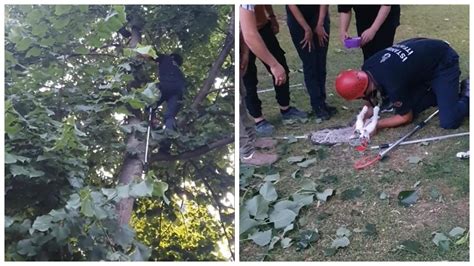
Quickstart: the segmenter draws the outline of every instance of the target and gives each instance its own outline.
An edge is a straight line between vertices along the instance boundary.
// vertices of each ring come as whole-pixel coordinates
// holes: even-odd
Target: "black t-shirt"
[[[444,41],[440,40],[420,38],[406,40],[378,52],[364,62],[362,69],[370,74],[376,82],[378,88],[382,95],[388,97],[390,101],[394,104],[397,114],[403,115],[412,110],[414,106],[420,98],[427,93],[427,89],[439,64],[443,59],[450,48],[449,44]]]
[[[355,15],[357,30],[359,35],[371,26],[375,20],[380,9],[381,5],[338,5],[338,13],[345,13],[350,12],[353,8]],[[400,5],[392,5],[390,12],[384,22],[381,26],[379,30],[387,27],[391,28],[396,27],[400,25]]]

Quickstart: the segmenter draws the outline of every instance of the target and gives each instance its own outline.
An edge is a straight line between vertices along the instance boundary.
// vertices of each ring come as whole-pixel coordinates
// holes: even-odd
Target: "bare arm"
[[[309,26],[304,17],[296,5],[288,5],[288,7],[290,11],[295,18],[299,25],[303,28],[304,32],[304,37],[302,41],[301,39],[300,45],[301,43],[303,49],[306,47],[308,47],[310,53],[312,46],[312,39],[313,35],[311,27]]]
[[[328,11],[328,5],[320,5],[318,20],[317,27],[316,25],[315,31],[317,35],[319,43],[320,46],[323,47],[327,44],[329,36],[325,30],[324,26],[324,22]]]
[[[257,29],[255,16],[253,12],[240,7],[240,24],[243,37],[245,42],[249,48],[255,55],[269,66],[272,73],[275,79],[276,85],[282,85],[286,80],[286,73],[283,67],[278,62],[272,54],[268,50]]]
[[[377,129],[390,128],[392,128],[404,125],[409,123],[412,122],[413,118],[413,114],[410,110],[410,112],[404,115],[395,115],[387,118],[381,119],[378,121],[377,125]]]
[[[348,32],[349,25],[351,20],[352,12],[353,11],[346,12],[348,13],[342,12],[340,14],[340,39],[342,43],[343,41],[349,37]]]
[[[382,5],[380,8],[376,18],[372,24],[370,28],[366,29],[361,35],[361,45],[363,45],[371,41],[380,28],[383,23],[384,23],[390,12],[391,8],[391,6],[387,5]]]

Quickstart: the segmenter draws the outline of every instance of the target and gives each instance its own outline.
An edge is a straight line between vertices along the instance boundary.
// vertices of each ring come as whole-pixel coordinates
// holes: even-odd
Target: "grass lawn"
[[[301,209],[294,222],[294,229],[286,233],[285,237],[290,238],[292,245],[284,249],[279,242],[269,251],[268,245],[260,246],[246,239],[257,231],[271,230],[272,236],[281,236],[283,229],[276,230],[268,220],[240,236],[240,261],[276,260],[281,261],[459,261],[469,261],[469,240],[459,245],[452,240],[447,251],[433,244],[433,232],[443,232],[446,236],[455,226],[469,230],[469,161],[456,158],[456,152],[469,150],[469,141],[466,136],[422,145],[418,144],[399,147],[390,153],[387,159],[368,169],[356,171],[353,167],[354,161],[372,152],[359,153],[347,145],[327,147],[313,146],[307,139],[292,143],[280,140],[276,150],[281,158],[273,166],[251,169],[256,173],[241,181],[241,212],[244,203],[259,193],[266,175],[279,173],[279,180],[273,183],[279,199],[269,204],[269,214],[277,201],[288,199],[304,185],[314,181],[320,191],[330,188],[336,192],[327,202],[315,200]],[[283,125],[273,91],[260,94],[266,119],[276,126],[275,136],[302,135],[324,128],[347,125],[361,107],[361,102],[346,102],[336,95],[333,81],[340,70],[360,67],[363,59],[361,50],[345,50],[338,39],[338,16],[336,6],[330,6],[331,26],[327,81],[328,103],[338,108],[339,113],[326,122],[318,123],[312,116],[307,123]],[[461,78],[467,77],[469,72],[469,7],[457,5],[443,6],[402,6],[401,24],[397,30],[395,42],[414,37],[427,37],[447,40],[460,56]],[[303,87],[303,74],[297,71],[303,67],[292,42],[286,24],[286,14],[283,6],[274,6],[280,25],[279,42],[285,51],[290,71],[290,85],[297,85],[291,88],[291,105],[306,111],[310,110],[309,97]],[[470,131],[468,118],[457,130],[444,130],[439,127],[439,121],[436,117],[410,139],[414,139]],[[414,124],[381,131],[371,140],[371,145],[393,142],[412,129]],[[336,230],[343,226],[350,230],[350,244],[329,255],[324,253],[337,237]],[[307,248],[297,252],[297,240],[302,230],[317,230],[320,237]],[[400,191],[414,190],[415,184],[419,198],[412,207],[399,206],[397,197]],[[316,162],[305,168],[288,162],[286,158],[301,155],[309,159],[316,158]],[[258,64],[260,89],[272,88],[270,77],[262,65]],[[415,248],[400,249],[400,243],[407,240],[417,243]],[[414,123],[421,121],[436,109],[429,109],[422,113]],[[345,199],[349,189],[360,192],[351,199]],[[419,163],[411,163],[407,160],[410,156],[420,158]],[[300,178],[291,178],[292,174],[299,169]],[[316,154],[307,153],[312,147],[318,150]],[[381,200],[381,192],[389,197]],[[350,33],[356,34],[354,26]],[[244,171],[241,167],[241,179]]]

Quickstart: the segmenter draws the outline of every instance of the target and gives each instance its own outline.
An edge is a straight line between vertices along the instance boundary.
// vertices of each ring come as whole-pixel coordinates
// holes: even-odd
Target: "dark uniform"
[[[371,57],[374,54],[379,51],[392,45],[394,40],[396,29],[400,24],[400,5],[392,5],[389,14],[371,41],[363,46],[362,49],[364,57],[364,61]],[[359,36],[372,25],[375,20],[380,9],[381,5],[338,5],[338,13],[345,13],[350,12],[353,8],[355,15],[356,25],[358,36]]]
[[[378,91],[392,102],[397,114],[404,115],[411,111],[416,114],[432,106],[438,106],[439,110],[440,124],[441,128],[455,128],[459,127],[463,119],[469,112],[469,98],[459,95],[459,80],[460,74],[458,54],[453,50],[447,42],[440,40],[420,38],[416,38],[404,41],[380,51],[364,62],[362,69],[372,77]]]
[[[161,97],[157,105],[161,105],[165,100],[167,103],[167,108],[164,116],[166,128],[170,129],[175,130],[175,118],[180,108],[180,103],[183,98],[183,96],[185,89],[185,79],[183,74],[176,62],[174,61],[172,56],[168,55],[162,55],[157,59],[158,65],[158,73],[160,82],[159,84],[159,88],[161,92]]]
[[[310,53],[307,47],[302,49],[300,42],[303,40],[305,34],[304,30],[299,24],[287,5],[286,9],[287,13],[287,22],[294,45],[303,64],[303,69],[305,85],[310,96],[311,105],[313,110],[317,110],[326,106],[326,62],[328,47],[328,43],[323,47],[320,46],[317,34],[314,34],[312,43],[313,47]],[[318,22],[320,5],[298,5],[297,7],[312,30],[314,30]],[[325,31],[329,36],[330,30],[330,24],[329,15],[326,13],[324,24]]]

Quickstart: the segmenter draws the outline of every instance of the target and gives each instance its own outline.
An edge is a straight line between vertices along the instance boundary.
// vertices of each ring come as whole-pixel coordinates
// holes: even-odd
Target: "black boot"
[[[461,98],[463,96],[469,98],[470,91],[469,78],[462,80],[460,86],[460,94]]]
[[[336,107],[329,105],[327,103],[323,104],[325,105],[325,109],[327,110],[330,115],[331,116],[332,116],[338,113],[338,111]]]
[[[329,120],[331,116],[331,115],[327,109],[326,109],[324,105],[322,105],[314,109],[313,110],[318,118],[322,119],[323,120]]]

